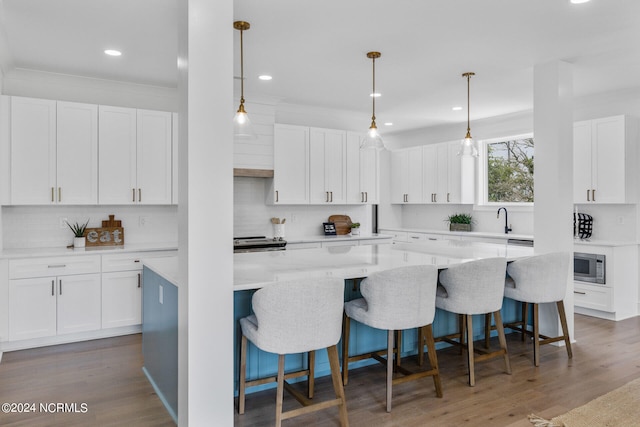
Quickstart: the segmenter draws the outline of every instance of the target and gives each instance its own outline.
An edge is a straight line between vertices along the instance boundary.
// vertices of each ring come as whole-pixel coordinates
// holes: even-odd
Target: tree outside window
[[[487,143],[487,202],[518,203],[534,202],[534,142],[532,137],[491,143]]]

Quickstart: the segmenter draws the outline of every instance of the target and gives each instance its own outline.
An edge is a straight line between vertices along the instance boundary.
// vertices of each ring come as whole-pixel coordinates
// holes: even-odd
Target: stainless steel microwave
[[[606,256],[604,255],[587,253],[582,253],[574,252],[574,280],[592,283],[605,284],[606,274]]]

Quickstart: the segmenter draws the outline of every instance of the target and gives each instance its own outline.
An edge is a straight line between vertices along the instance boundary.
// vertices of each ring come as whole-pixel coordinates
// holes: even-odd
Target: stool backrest
[[[324,278],[300,281],[275,283],[260,289],[254,293],[252,300],[253,310],[258,322],[258,328],[263,339],[261,348],[266,351],[282,354],[297,353],[329,347],[336,344],[340,339],[342,328],[342,318],[344,299],[344,280],[336,278]]]
[[[389,330],[400,330],[424,326],[432,323],[435,315],[435,300],[437,284],[437,267],[424,265],[426,266],[409,266],[373,273],[363,280],[360,286],[361,292],[367,303],[367,314],[369,326]]]
[[[462,314],[484,314],[497,311],[502,307],[506,269],[506,258],[497,257],[471,261],[453,265],[442,271],[439,276],[440,282],[447,291],[447,310]]]
[[[514,261],[507,266],[507,272],[514,281],[515,287],[513,294],[517,296],[519,300],[534,303],[544,303],[555,302],[563,300],[565,296],[569,277],[569,270],[570,254],[567,252],[556,252],[524,258]]]

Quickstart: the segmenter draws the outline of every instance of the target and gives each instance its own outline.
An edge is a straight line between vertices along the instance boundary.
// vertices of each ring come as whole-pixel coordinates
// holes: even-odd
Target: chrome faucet
[[[505,229],[505,234],[508,234],[512,229],[509,223],[509,226],[508,223],[508,213],[506,208],[504,207],[502,207],[498,209],[497,214],[497,218],[501,217],[500,216],[500,211],[503,210],[504,210],[505,214],[505,224],[504,231]]]

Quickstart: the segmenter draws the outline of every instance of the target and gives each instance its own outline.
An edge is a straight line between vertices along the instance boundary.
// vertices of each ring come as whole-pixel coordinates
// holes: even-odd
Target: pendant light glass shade
[[[243,51],[243,31],[250,29],[250,23],[243,21],[237,21],[233,23],[234,28],[240,31],[240,50],[241,72],[240,80],[241,82],[241,95],[239,107],[233,120],[234,128],[234,139],[255,139],[257,138],[244,107],[244,74]]]
[[[476,74],[472,72],[467,72],[462,74],[462,76],[467,78],[467,99],[468,103],[467,133],[465,137],[461,142],[460,148],[458,152],[458,156],[467,156],[478,157],[479,154],[472,137],[470,131],[470,121],[469,117],[470,105],[470,77]]]
[[[374,149],[381,150],[385,148],[382,138],[378,132],[375,120],[376,120],[375,113],[375,101],[376,95],[372,96],[372,119],[371,124],[366,136],[360,145],[360,149]],[[372,59],[373,81],[373,90],[371,94],[376,94],[375,87],[375,59],[381,56],[381,52],[368,52],[366,57]]]

